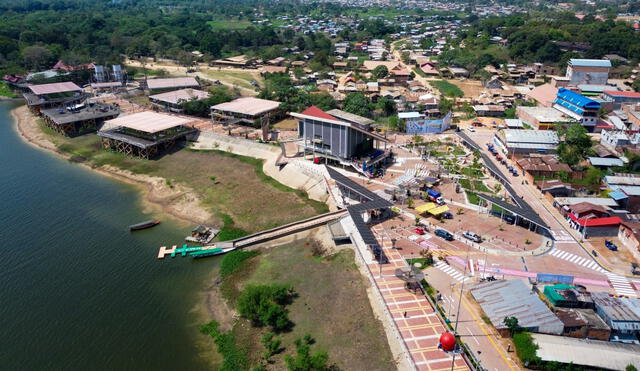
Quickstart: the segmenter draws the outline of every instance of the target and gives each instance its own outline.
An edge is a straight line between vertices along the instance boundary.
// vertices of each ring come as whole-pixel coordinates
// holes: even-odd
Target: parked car
[[[510,172],[514,175],[513,176],[517,177],[519,174],[517,170],[515,169],[514,169]]]
[[[452,234],[445,230],[441,229],[436,229],[434,234],[448,241],[452,241],[454,240],[454,236]]]
[[[514,224],[515,222],[515,218],[513,216],[509,215],[505,215],[504,214],[503,219],[507,224]]]
[[[468,130],[470,132],[475,132],[476,131],[475,128],[471,127],[468,127],[467,131]]]
[[[480,236],[473,232],[467,231],[466,230],[463,234],[464,237],[477,243],[481,243],[482,242],[482,238]]]
[[[415,229],[415,233],[419,235],[424,235],[425,233],[425,232],[424,228],[421,228],[419,227]]]
[[[618,248],[614,243],[609,240],[605,240],[605,247],[612,251],[617,251],[618,249]]]
[[[445,212],[441,215],[443,215],[443,218],[448,219],[453,219],[453,214],[450,212]]]

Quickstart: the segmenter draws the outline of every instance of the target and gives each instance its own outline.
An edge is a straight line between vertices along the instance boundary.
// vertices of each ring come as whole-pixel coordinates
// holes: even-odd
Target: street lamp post
[[[586,240],[587,221],[588,220],[595,217],[594,215],[590,215],[585,218],[584,219],[584,224],[582,233],[582,237],[583,241]],[[579,226],[579,223],[578,224]]]

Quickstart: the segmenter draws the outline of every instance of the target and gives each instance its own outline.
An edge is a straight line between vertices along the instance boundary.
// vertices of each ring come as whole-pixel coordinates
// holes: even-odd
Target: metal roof
[[[555,200],[558,204],[571,206],[583,202],[587,202],[596,205],[615,207],[619,206],[615,201],[609,198],[589,197],[556,197]]]
[[[497,329],[506,328],[503,320],[507,317],[516,317],[520,326],[524,328],[535,329],[536,331],[555,334],[561,334],[564,328],[563,324],[538,296],[519,279],[512,280],[500,280],[481,283],[471,287],[470,292]]]
[[[623,163],[624,164],[622,160],[618,158],[610,158],[592,157],[588,157],[588,161],[594,166],[603,166],[614,167],[623,166]]]
[[[634,322],[640,323],[640,315],[634,307],[640,300],[640,299],[623,299],[611,296],[605,292],[598,292],[591,294],[598,311],[602,311],[611,321]],[[628,305],[632,302],[636,302],[635,305]]]
[[[59,82],[57,83],[53,83],[36,85],[32,85],[28,86],[33,93],[37,95],[43,95],[61,93],[77,91],[82,91],[82,89],[73,82]]]
[[[152,134],[165,130],[187,124],[194,121],[194,118],[189,118],[166,114],[147,111],[123,116],[112,120],[107,120],[104,127],[114,127],[119,126],[129,128],[135,130]]]
[[[517,206],[488,195],[480,193],[477,193],[477,196],[500,207],[505,210],[517,215],[541,227],[549,229],[549,227],[532,208],[527,204],[523,202],[522,206]]]
[[[559,104],[565,107],[575,111],[576,107],[580,109],[589,108],[596,109],[600,109],[600,104],[597,102],[582,95],[572,91],[561,87],[558,91],[557,96],[555,103]]]
[[[610,186],[615,185],[629,185],[640,186],[640,177],[634,176],[618,176],[612,175],[614,176],[605,176],[604,179],[605,183]]]
[[[281,102],[250,97],[242,97],[229,102],[219,104],[211,107],[211,110],[216,110],[252,116],[258,115],[277,109],[280,105]]]
[[[615,190],[615,191],[610,192],[609,191],[608,196],[614,200],[618,201],[619,200],[627,199],[628,197],[625,193],[619,190]]]
[[[532,334],[534,341],[538,347],[536,355],[544,361],[565,363],[566,364],[571,363],[582,366],[587,366],[590,368],[624,370],[630,363],[640,369],[640,345],[587,339],[578,339],[570,337],[549,335],[545,334]]]
[[[333,109],[326,112],[327,113],[339,119],[340,119],[357,123],[357,124],[366,125],[373,124],[374,120],[344,111],[337,109]]]
[[[556,132],[549,130],[515,130],[507,129],[503,131],[503,135],[509,146],[518,143],[522,144],[526,143],[530,143],[551,145],[556,146],[559,142],[559,140]]]
[[[589,67],[601,67],[605,68],[605,67],[609,68],[612,66],[610,61],[608,60],[586,59],[570,59],[569,64],[570,66]]]
[[[172,104],[177,104],[181,100],[185,101],[206,99],[210,96],[208,92],[189,88],[148,96],[152,99]]]
[[[399,112],[398,114],[398,118],[402,119],[413,118],[420,118],[422,115],[418,112]]]
[[[504,121],[506,126],[509,128],[513,128],[515,127],[520,128],[524,127],[522,120],[518,119],[505,119]]]
[[[181,77],[177,78],[165,78],[147,79],[147,85],[149,89],[159,89],[178,88],[193,87],[197,87],[200,85],[195,78],[191,77]]]

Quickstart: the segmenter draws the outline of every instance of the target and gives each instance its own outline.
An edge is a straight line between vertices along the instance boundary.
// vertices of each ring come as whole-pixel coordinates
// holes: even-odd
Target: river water
[[[207,283],[216,259],[193,260],[181,257],[158,262],[156,255],[159,246],[181,241],[190,226],[165,221],[151,230],[130,233],[126,226],[154,217],[143,213],[139,205],[139,194],[133,187],[97,174],[24,143],[15,132],[10,112],[16,103],[1,102],[0,107],[0,370],[201,370],[209,368],[203,336],[197,332],[197,325],[204,320],[198,309],[200,291]]]

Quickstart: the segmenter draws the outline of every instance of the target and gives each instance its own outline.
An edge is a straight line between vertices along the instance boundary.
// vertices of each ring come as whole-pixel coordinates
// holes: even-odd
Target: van
[[[452,241],[454,240],[454,236],[452,234],[445,230],[441,229],[436,229],[434,234],[448,241]]]

